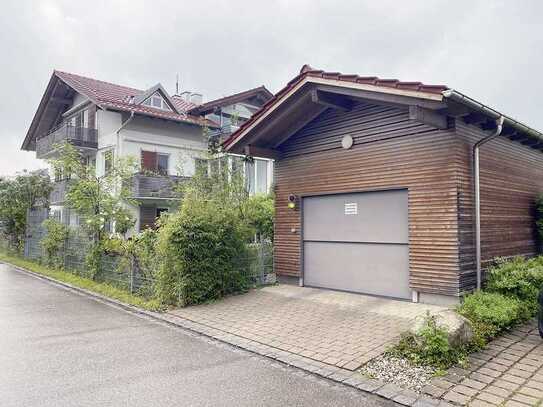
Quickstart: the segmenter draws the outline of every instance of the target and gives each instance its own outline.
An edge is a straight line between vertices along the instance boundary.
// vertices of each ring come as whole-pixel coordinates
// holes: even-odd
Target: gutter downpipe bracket
[[[496,120],[496,129],[493,133],[474,144],[473,149],[474,192],[475,198],[475,235],[476,257],[476,271],[477,283],[476,287],[477,291],[481,290],[482,281],[481,260],[481,219],[480,196],[480,166],[479,151],[481,146],[492,140],[500,135],[502,131],[504,122],[504,116],[500,116]]]

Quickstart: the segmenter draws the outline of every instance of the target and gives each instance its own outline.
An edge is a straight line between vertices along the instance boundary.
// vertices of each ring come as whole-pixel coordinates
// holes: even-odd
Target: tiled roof
[[[273,95],[265,86],[261,86],[256,88],[251,89],[210,101],[192,108],[191,113],[198,114],[206,113],[212,110],[216,107],[224,106],[232,104],[252,97],[260,94],[267,100],[271,99]]]
[[[102,81],[78,75],[60,71],[55,71],[54,75],[78,92],[87,97],[92,101],[101,107],[130,112],[174,121],[185,122],[201,125],[206,124],[211,125],[215,124],[195,115],[189,114],[188,111],[197,106],[194,104],[176,96],[170,97],[179,112],[167,111],[140,104],[134,104],[132,101],[134,96],[144,93],[145,91],[133,88]]]
[[[338,72],[326,72],[322,70],[317,70],[306,64],[301,69],[299,74],[289,82],[269,100],[246,122],[223,143],[227,146],[242,132],[260,117],[267,112],[267,110],[299,83],[307,77],[311,77],[327,79],[354,83],[367,84],[382,87],[391,88],[437,94],[441,94],[445,90],[450,89],[444,85],[430,85],[419,82],[406,82],[395,79],[383,79],[373,76],[361,76],[354,74],[342,74]]]

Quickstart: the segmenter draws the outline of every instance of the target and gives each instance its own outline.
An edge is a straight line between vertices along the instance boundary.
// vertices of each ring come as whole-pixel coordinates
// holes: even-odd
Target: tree
[[[134,157],[125,157],[116,159],[114,165],[103,175],[97,175],[95,167],[86,164],[80,151],[69,144],[60,145],[60,157],[49,161],[56,173],[61,173],[70,179],[68,191],[66,195],[66,206],[76,211],[84,220],[84,227],[95,242],[100,241],[104,236],[107,225],[116,225],[116,231],[124,234],[134,223],[133,217],[125,204],[133,204],[130,180],[137,168]]]
[[[43,170],[29,172],[24,171],[11,178],[0,178],[0,231],[10,243],[10,245],[18,250],[23,249],[28,210],[38,205],[48,206],[49,195],[52,189],[52,185],[47,171]]]
[[[134,204],[132,199],[131,178],[137,169],[136,160],[132,157],[117,158],[111,168],[103,175],[97,175],[95,167],[91,165],[87,165],[81,152],[69,144],[59,146],[60,154],[58,158],[50,160],[51,165],[57,173],[61,173],[70,180],[68,190],[66,194],[66,206],[74,210],[84,220],[83,227],[87,232],[91,240],[91,245],[86,256],[86,266],[94,279],[100,279],[102,268],[102,256],[107,250],[107,240],[109,236],[108,225],[118,233],[124,234],[136,223],[126,204]]]

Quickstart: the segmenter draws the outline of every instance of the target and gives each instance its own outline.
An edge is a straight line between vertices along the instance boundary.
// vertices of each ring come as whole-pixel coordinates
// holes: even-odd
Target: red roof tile
[[[154,117],[181,122],[186,122],[201,125],[206,124],[211,125],[215,124],[198,116],[189,114],[188,111],[197,106],[177,96],[170,97],[179,113],[154,108],[144,105],[131,103],[133,97],[144,93],[145,91],[133,88],[102,81],[78,75],[60,71],[55,71],[54,75],[71,87],[97,104],[101,107],[124,111],[137,113]]]
[[[372,76],[365,77],[354,74],[342,74],[338,72],[327,72],[315,69],[306,64],[301,69],[299,74],[291,80],[269,100],[246,122],[223,143],[226,147],[242,132],[266,112],[277,100],[281,98],[299,83],[307,77],[312,77],[342,81],[347,82],[369,84],[377,86],[417,91],[438,94],[450,88],[444,85],[427,85],[420,82],[403,82],[396,79],[382,79]]]

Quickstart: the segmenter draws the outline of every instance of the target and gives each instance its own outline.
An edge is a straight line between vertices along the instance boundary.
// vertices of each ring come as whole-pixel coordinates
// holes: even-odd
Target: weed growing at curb
[[[161,311],[162,308],[157,300],[148,300],[134,295],[105,283],[101,283],[82,277],[76,275],[69,272],[50,268],[12,254],[0,251],[0,261],[20,267],[41,275],[46,276],[71,285],[94,292],[119,301],[150,311]]]

